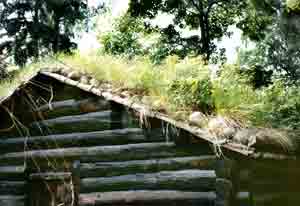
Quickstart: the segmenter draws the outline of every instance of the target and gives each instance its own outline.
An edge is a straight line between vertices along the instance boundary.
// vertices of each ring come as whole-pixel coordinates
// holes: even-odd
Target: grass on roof
[[[207,115],[222,116],[228,117],[236,120],[247,126],[269,127],[295,129],[300,129],[300,87],[287,87],[279,80],[274,81],[274,84],[268,87],[256,90],[250,85],[248,77],[240,74],[239,69],[237,65],[224,65],[221,69],[221,74],[212,79],[209,67],[205,65],[201,58],[187,58],[180,60],[175,56],[168,57],[162,65],[153,65],[147,57],[139,57],[129,60],[124,57],[120,57],[95,54],[81,55],[77,54],[70,56],[60,55],[59,59],[79,72],[86,73],[101,81],[107,81],[114,85],[115,88],[119,88],[132,90],[141,95],[140,100],[144,103],[151,105],[155,109],[162,110],[178,118],[187,119],[191,111],[200,111]]]
[[[175,118],[184,120],[188,119],[188,115],[193,111],[199,111],[207,115],[228,117],[236,120],[246,126],[266,127],[296,129],[300,129],[300,91],[299,87],[285,87],[283,83],[279,81],[268,87],[256,90],[249,84],[248,77],[240,74],[239,69],[236,65],[225,65],[221,70],[221,74],[214,78],[211,78],[211,74],[208,66],[204,64],[201,58],[187,58],[180,60],[175,56],[168,57],[162,65],[153,65],[147,57],[138,57],[130,60],[124,57],[104,55],[95,53],[90,53],[86,55],[80,55],[76,53],[70,56],[64,55],[60,55],[56,58],[73,69],[73,70],[83,74],[87,74],[102,82],[108,82],[112,84],[114,88],[120,91],[130,91],[137,100],[152,107],[152,108],[166,113]],[[40,68],[51,67],[58,62],[48,59],[24,68],[11,78],[0,83],[0,97],[6,96],[23,82],[29,80],[34,73],[38,72]]]

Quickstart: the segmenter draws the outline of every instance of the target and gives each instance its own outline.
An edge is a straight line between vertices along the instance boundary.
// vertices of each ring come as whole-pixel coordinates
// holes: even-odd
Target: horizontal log
[[[38,114],[47,119],[62,116],[72,115],[76,115],[103,110],[106,110],[110,108],[110,106],[109,102],[104,100],[100,98],[88,98],[90,99],[81,100],[77,100],[73,99],[62,101],[52,102],[49,106],[49,104],[44,105],[36,109],[35,114]]]
[[[200,150],[196,147],[191,146],[187,147],[183,147],[177,146],[173,143],[142,143],[138,144],[131,144],[125,145],[107,146],[85,147],[78,147],[59,149],[41,150],[37,150],[22,152],[17,152],[0,155],[0,164],[5,164],[12,163],[16,164],[19,163],[23,163],[25,158],[29,162],[33,159],[36,161],[42,160],[41,164],[42,163],[49,163],[49,161],[64,160],[79,160],[82,162],[88,162],[109,161],[123,161],[135,159],[137,160],[157,158],[161,158],[187,156],[210,154],[204,150],[198,151]]]
[[[72,107],[70,108],[77,107],[78,105],[78,101],[77,103],[75,99],[72,99],[63,101],[52,102],[48,104],[43,105],[37,108],[36,111],[41,112],[52,110],[68,108]]]
[[[49,172],[47,173],[38,173],[30,174],[29,179],[32,180],[40,180],[38,181],[43,180],[41,181],[63,180],[71,179],[72,175],[70,172]]]
[[[103,177],[124,175],[128,174],[141,173],[149,173],[158,172],[163,170],[168,171],[174,170],[189,169],[196,169],[213,170],[215,167],[217,161],[215,156],[202,156],[198,157],[188,157],[170,158],[160,159],[144,160],[140,160],[120,162],[108,162],[88,163],[84,163],[80,165],[80,177]]]
[[[150,205],[154,206],[161,205],[205,205],[210,206],[208,205],[213,205],[216,198],[215,192],[189,192],[166,190],[160,190],[156,191],[146,190],[141,191],[126,191],[97,193],[85,194],[80,195],[79,205],[82,206],[108,205]]]
[[[0,180],[10,180],[23,179],[25,177],[24,170],[25,172],[25,167],[23,166],[4,166],[0,167]]]
[[[30,125],[31,133],[36,134],[40,134],[42,129],[43,133],[47,132],[53,134],[58,134],[74,132],[86,132],[95,131],[108,130],[115,124],[119,124],[123,121],[120,118],[113,120],[111,118],[112,111],[101,111],[103,112],[98,112],[72,116],[68,116],[52,119],[35,122]]]
[[[25,191],[25,182],[21,181],[0,181],[0,195],[23,195]]]
[[[4,196],[0,195],[0,205],[3,206],[25,206],[25,199],[27,199],[23,196],[14,196],[10,195]]]
[[[109,130],[92,132],[84,133],[77,133],[61,134],[45,136],[41,136],[17,138],[0,139],[0,153],[22,151],[24,150],[24,145],[26,142],[26,148],[30,150],[35,149],[40,149],[44,148],[46,149],[67,147],[84,146],[107,145],[115,145],[135,143],[143,143],[148,142],[163,141],[164,137],[160,133],[150,136],[146,137],[142,129],[138,128],[127,128],[125,129]]]
[[[80,122],[85,121],[95,120],[104,119],[110,119],[111,117],[112,112],[109,110],[106,111],[96,112],[79,115],[65,116],[52,119],[45,120],[35,123],[39,123],[45,125],[50,126],[58,124],[67,124]]]
[[[175,172],[167,171],[147,174],[141,173],[136,174],[119,176],[111,177],[91,178],[87,178],[81,179],[80,189],[82,193],[95,192],[118,191],[151,189],[152,190],[158,189],[167,190],[171,190],[175,188],[179,190],[188,191],[208,191],[215,190],[216,178],[215,172],[212,170],[183,170],[181,171],[173,171]]]

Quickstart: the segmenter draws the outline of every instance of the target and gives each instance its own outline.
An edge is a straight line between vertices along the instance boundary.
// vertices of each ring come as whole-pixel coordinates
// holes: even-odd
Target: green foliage
[[[251,40],[256,41],[263,40],[266,36],[265,32],[267,28],[271,25],[273,21],[273,17],[260,10],[255,10],[255,8],[250,4],[245,11],[245,13],[242,19],[237,23],[237,27],[239,28],[243,31],[243,35],[249,37]]]
[[[296,12],[300,13],[300,1],[298,0],[287,0],[287,5],[288,9],[294,12]]]
[[[258,73],[252,73],[255,75],[253,80],[257,79],[259,82],[253,82],[256,86],[262,85],[266,85],[270,83],[271,76],[274,78],[278,78],[286,80],[286,84],[299,84],[300,74],[300,67],[299,69],[300,61],[300,51],[299,47],[300,33],[295,33],[294,31],[294,36],[290,36],[292,32],[287,32],[287,28],[283,30],[276,25],[275,24],[272,31],[267,35],[265,39],[257,43],[256,48],[252,50],[243,52],[241,55],[241,64],[253,71]],[[256,76],[260,73],[262,76],[260,80],[256,78]]]
[[[175,16],[173,22],[165,28],[161,29],[161,32],[164,36],[164,43],[168,44],[173,48],[184,51],[181,53],[185,55],[193,53],[197,55],[202,54],[208,61],[212,53],[216,50],[216,46],[213,40],[218,40],[225,36],[229,36],[228,27],[236,22],[237,18],[247,3],[247,1],[234,0],[226,1],[219,0],[213,1],[199,0],[201,1],[191,0],[186,1],[182,0],[177,1],[171,0],[166,1],[158,0],[152,1],[150,2],[146,0],[132,0],[130,2],[129,11],[132,16],[140,16],[146,19],[156,17],[161,11]],[[178,31],[177,27],[187,29],[200,29],[199,35],[189,37],[185,37]],[[173,51],[168,52],[164,51],[159,54],[169,53],[174,54]],[[181,56],[180,54],[176,53],[177,55]]]
[[[4,42],[0,44],[0,54],[5,50],[15,59],[15,63],[19,65],[24,65],[30,58],[37,58],[45,53],[63,51],[69,51],[76,46],[71,40],[72,36],[73,36],[72,29],[78,19],[79,20],[85,18],[85,11],[87,8],[86,1],[78,0],[66,0],[62,1],[48,0],[15,0],[11,1],[0,1],[0,27],[3,28],[5,33],[1,35],[9,37]]]
[[[149,59],[145,58],[136,58],[129,60],[123,57],[109,56],[100,56],[96,54],[82,55],[76,53],[72,56],[61,55],[57,58],[74,69],[80,72],[89,74],[101,82],[108,82],[112,84],[115,91],[130,91],[130,93],[140,98],[134,100],[147,100],[146,103],[153,107],[172,115],[179,111],[186,111],[187,116],[189,111],[201,111],[207,114],[219,115],[236,119],[248,126],[264,126],[278,128],[300,129],[300,91],[299,86],[287,86],[281,81],[276,81],[267,87],[262,87],[259,89],[254,89],[249,83],[248,76],[243,74],[238,66],[232,65],[224,65],[220,73],[215,79],[211,80],[208,68],[200,58],[186,58],[182,60],[175,56],[168,57],[161,65],[153,65]],[[30,79],[40,68],[51,67],[51,65],[57,66],[57,63],[45,58],[42,62],[31,65],[27,68],[18,72],[12,77],[0,82],[0,97],[6,96],[16,89],[21,83]]]
[[[44,62],[32,63],[25,68],[26,69],[19,70],[15,67],[10,66],[9,70],[13,72],[8,72],[5,78],[0,80],[0,99],[7,96],[12,94],[18,87],[31,79],[39,72],[41,68],[45,68],[48,65],[50,65],[54,63],[48,59],[44,59]]]
[[[115,55],[126,55],[131,58],[137,55],[143,54],[143,49],[141,44],[139,41],[142,35],[144,28],[142,22],[137,18],[130,17],[129,15],[125,15],[116,20],[114,25],[114,29],[106,34],[101,36],[100,39],[103,46],[104,53]]]
[[[265,89],[261,92],[262,98],[261,96],[262,101],[258,109],[253,112],[253,117],[252,121],[259,125],[262,124],[268,124],[273,127],[278,128],[282,128],[287,127],[291,129],[300,129],[300,96],[299,87],[285,87],[283,83],[278,81],[272,85]]]
[[[225,66],[217,79],[213,81],[213,95],[216,113],[243,121],[247,124],[258,126],[264,126],[276,128],[281,128],[300,129],[300,115],[299,109],[300,101],[300,93],[299,87],[296,86],[288,87],[280,81],[276,81],[267,87],[263,87],[259,89],[254,89],[249,83],[248,76],[241,73],[239,67]]]
[[[241,63],[250,74],[250,80],[256,88],[270,84],[272,79],[283,79],[288,84],[299,84],[300,74],[300,27],[299,23],[300,19],[300,15],[292,11],[288,12],[285,5],[285,1],[281,0],[252,0],[255,10],[249,10],[256,15],[253,17],[249,17],[251,21],[246,21],[248,23],[244,29],[242,24],[238,26],[244,30],[244,34],[251,38],[253,40],[260,40],[256,42],[256,48],[250,51],[244,51],[241,55]],[[258,21],[254,20],[258,17]],[[290,4],[289,0],[287,3]]]
[[[261,11],[268,15],[272,15],[276,14],[277,10],[281,8],[285,1],[286,0],[250,0],[252,4],[256,9]]]
[[[208,75],[206,78],[200,79],[195,78],[176,80],[171,83],[168,88],[168,92],[170,96],[171,101],[178,107],[176,108],[184,108],[189,107],[196,111],[201,111],[205,113],[211,113],[214,106],[212,96],[212,84]]]
[[[249,117],[251,111],[255,106],[259,100],[258,99],[257,95],[252,86],[248,84],[248,80],[247,77],[241,74],[239,67],[232,65],[224,65],[219,76],[213,81],[213,90],[212,94],[214,102],[216,113],[221,115],[228,116],[241,120],[247,120]]]
[[[104,52],[108,54],[116,55],[120,55],[124,54],[130,56],[128,57],[133,57],[133,56],[142,54],[142,47],[140,43],[138,41],[138,37],[136,36],[132,33],[122,33],[117,31],[109,33],[104,36],[103,35],[101,42],[103,45]]]

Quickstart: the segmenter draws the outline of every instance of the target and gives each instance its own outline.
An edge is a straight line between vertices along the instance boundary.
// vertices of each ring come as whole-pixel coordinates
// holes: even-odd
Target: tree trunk
[[[34,25],[33,30],[34,30],[32,36],[34,47],[32,53],[33,51],[33,54],[34,58],[38,59],[39,57],[39,39],[37,30],[39,30],[39,10],[41,7],[40,3],[42,2],[40,1],[35,1],[34,15],[33,20]]]
[[[209,32],[210,28],[209,21],[209,14],[207,13],[206,12],[204,16],[205,32],[204,48],[206,55],[206,60],[209,61],[210,59],[211,52],[210,49],[210,36]]]
[[[59,43],[60,39],[59,41],[60,31],[60,17],[56,14],[54,13],[54,35],[53,39],[54,37],[52,48],[54,53],[58,53],[59,49],[59,45],[60,41]]]
[[[208,61],[209,61],[210,56],[209,52],[209,48],[210,40],[208,34],[208,23],[207,14],[205,13],[203,4],[200,0],[199,2],[199,9],[198,7],[199,16],[198,16],[200,24],[201,38],[201,54],[204,55],[205,60]]]

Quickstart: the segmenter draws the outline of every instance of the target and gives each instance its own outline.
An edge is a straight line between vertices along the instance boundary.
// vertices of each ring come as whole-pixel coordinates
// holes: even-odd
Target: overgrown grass
[[[214,79],[211,78],[210,71],[207,65],[199,58],[187,58],[180,60],[175,56],[168,57],[162,65],[153,65],[147,57],[139,57],[129,60],[125,57],[117,56],[101,55],[94,53],[87,55],[81,55],[77,53],[71,56],[60,55],[56,58],[63,62],[76,71],[84,74],[88,74],[101,82],[107,82],[113,85],[114,89],[120,91],[129,91],[136,100],[148,105],[155,109],[165,112],[174,117],[178,117],[182,119],[188,119],[188,115],[193,111],[200,111],[208,115],[216,115],[232,118],[242,123],[246,126],[251,126],[283,128],[300,129],[300,89],[297,87],[287,87],[279,81],[268,87],[256,90],[250,85],[248,77],[241,75],[238,67],[234,65],[226,65],[221,69],[221,73]],[[24,81],[29,80],[31,76],[41,68],[55,66],[56,63],[49,59],[41,61],[44,63],[35,63],[17,73],[14,77],[0,83],[0,97],[5,96],[15,89]]]
[[[21,85],[27,82],[35,76],[41,69],[45,69],[52,65],[52,66],[56,64],[56,61],[52,58],[49,57],[45,58],[40,61],[32,63],[23,68],[21,68],[14,66],[10,66],[8,69],[8,74],[9,74],[7,78],[0,80],[0,99],[6,97],[10,95]]]
[[[200,111],[206,114],[213,115],[219,115],[233,118],[241,122],[246,126],[253,125],[257,126],[280,127],[298,129],[300,128],[300,91],[298,87],[287,88],[279,81],[267,88],[256,90],[250,85],[248,77],[241,75],[238,67],[234,65],[225,65],[216,79],[211,79],[209,69],[200,58],[188,58],[181,60],[174,56],[168,57],[164,63],[160,65],[153,65],[148,58],[138,58],[130,60],[121,57],[92,54],[88,56],[82,56],[77,54],[73,56],[61,56],[58,58],[81,72],[88,73],[99,80],[111,82],[117,88],[129,89],[135,91],[144,97],[142,100],[153,107],[158,108],[174,115],[181,112],[188,114],[192,111]]]
[[[295,129],[300,129],[300,88],[295,86],[293,87],[287,87],[279,80],[274,80],[274,84],[260,89],[253,89],[249,82],[249,78],[241,74],[238,67],[230,65],[232,66],[225,66],[222,70],[221,74],[213,83],[213,96],[216,113],[224,116],[228,116],[243,121],[245,125],[249,125],[278,128]]]
[[[60,56],[59,59],[71,67],[81,72],[89,74],[100,81],[107,81],[113,84],[115,88],[121,88],[124,90],[128,89],[138,94],[143,95],[142,101],[156,108],[162,108],[170,112],[176,109],[183,110],[191,109],[183,105],[178,105],[170,95],[170,86],[176,81],[180,81],[188,79],[196,79],[207,78],[209,74],[208,67],[203,64],[201,58],[187,58],[181,61],[176,57],[174,56],[167,58],[164,64],[158,66],[153,65],[147,57],[140,57],[129,60],[124,57],[108,56],[93,54],[86,56],[76,54],[72,56]]]
[[[8,96],[12,94],[19,86],[28,81],[37,73],[40,69],[41,68],[39,63],[37,63],[29,66],[26,69],[22,69],[16,70],[10,72],[8,78],[6,78],[2,80],[0,80],[0,98],[3,98]]]

